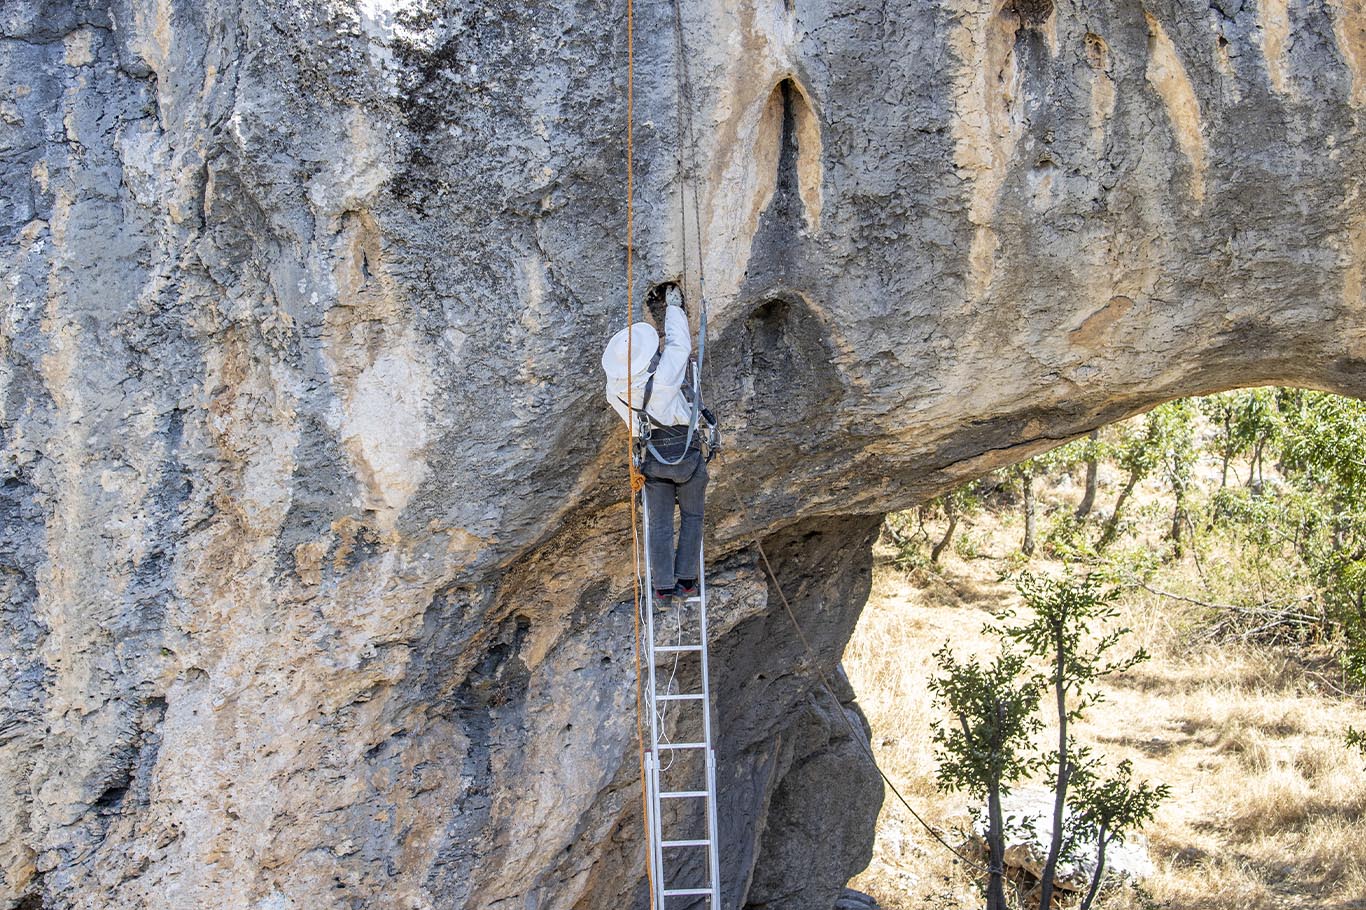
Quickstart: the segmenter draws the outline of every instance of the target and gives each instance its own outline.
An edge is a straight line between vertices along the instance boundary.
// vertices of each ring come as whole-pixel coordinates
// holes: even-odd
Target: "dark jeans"
[[[662,464],[652,456],[646,457],[642,470],[646,478],[644,491],[648,513],[648,551],[653,585],[656,590],[672,589],[677,579],[699,579],[704,498],[709,473],[699,450],[694,449],[677,465]],[[681,515],[676,551],[673,531],[675,502]]]

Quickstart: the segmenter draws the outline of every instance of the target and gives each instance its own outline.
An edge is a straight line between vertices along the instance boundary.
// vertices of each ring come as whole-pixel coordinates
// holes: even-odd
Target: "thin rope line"
[[[698,260],[698,294],[704,310],[702,318],[705,326],[705,311],[706,299],[704,269],[705,254],[702,237],[696,174],[696,138],[692,119],[693,107],[690,72],[685,42],[681,8],[682,0],[675,0],[674,4],[676,41],[679,60],[680,95],[686,115],[686,135],[680,135],[680,143],[693,153],[685,171],[691,172],[692,179],[685,179],[679,190],[682,196],[686,185],[691,188],[694,228]],[[680,170],[684,171],[682,153],[680,149]],[[686,235],[683,242],[686,249]]]
[[[691,84],[682,17],[682,0],[673,0],[679,87],[679,134],[680,149],[677,157],[680,174],[680,215],[686,283],[687,242],[684,193],[691,189],[696,246],[698,258],[698,297],[701,302],[700,334],[706,331],[705,256],[701,228],[700,207],[695,172],[689,180],[689,171],[695,171],[696,160],[689,160],[690,167],[684,167],[685,148],[696,154],[696,144],[692,121],[692,103]],[[919,824],[942,846],[972,869],[985,874],[986,869],[968,858],[946,841],[910,804],[881,767],[863,731],[855,726],[822,668],[786,597],[760,540],[755,536],[753,541],[787,615],[809,657],[822,685],[837,705],[838,712],[890,791]],[[733,488],[728,488],[740,512],[748,518],[749,514]]]
[[[927,832],[946,849],[971,868],[980,873],[989,871],[967,857],[947,842],[910,804],[880,766],[870,744],[865,738],[865,732],[854,725],[820,664],[816,653],[806,636],[785,594],[760,539],[755,535],[752,540],[790,621],[809,657],[822,685],[836,703],[838,711],[853,735],[853,739],[859,743],[886,785],[904,807]],[[733,488],[727,487],[738,509],[748,521],[752,517]],[[721,460],[724,467],[724,456]]]
[[[635,669],[636,719],[639,764],[641,783],[642,820],[647,848],[645,860],[647,882],[651,906],[655,906],[656,896],[652,855],[649,849],[651,825],[644,737],[640,615],[641,595],[640,539],[637,511],[637,472],[634,461],[633,435],[628,421],[627,442],[628,485],[630,493],[633,569],[633,644]],[[633,414],[633,334],[632,330],[634,277],[633,246],[634,239],[633,144],[634,90],[634,19],[633,0],[626,0],[627,83],[626,90],[626,269],[627,393],[628,414]]]
[[[681,249],[682,282],[686,296],[691,300],[694,288],[689,287],[690,273],[688,266],[688,238],[686,212],[688,182],[684,159],[684,149],[691,131],[686,125],[685,82],[683,71],[685,64],[685,52],[678,4],[674,3],[676,60],[675,73],[678,85],[676,106],[677,116],[677,142],[676,161],[679,183],[679,234]]]

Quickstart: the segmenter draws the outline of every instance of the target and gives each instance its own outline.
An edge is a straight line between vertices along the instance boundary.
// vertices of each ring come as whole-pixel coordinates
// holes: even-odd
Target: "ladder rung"
[[[664,897],[679,896],[691,896],[712,895],[713,891],[709,888],[696,888],[694,889],[666,889],[661,892]]]
[[[655,697],[659,700],[669,701],[692,700],[700,700],[706,697],[700,693],[686,693],[684,694],[670,694],[658,695]]]
[[[711,841],[704,839],[697,839],[693,840],[661,841],[661,847],[668,848],[686,847],[709,846]]]
[[[703,798],[709,796],[708,791],[704,790],[694,790],[690,791],[670,791],[658,793],[660,798]]]
[[[693,596],[685,599],[684,603],[700,603],[702,599],[700,596]]]
[[[703,650],[701,645],[661,645],[654,648],[655,652],[695,652]]]
[[[658,749],[680,750],[685,749],[702,749],[707,748],[707,743],[703,742],[689,742],[685,743],[659,743]]]

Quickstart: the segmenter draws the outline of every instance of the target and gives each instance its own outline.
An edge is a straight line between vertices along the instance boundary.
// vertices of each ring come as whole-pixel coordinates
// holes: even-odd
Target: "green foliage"
[[[1129,786],[1128,775],[1111,779],[1114,783],[1091,787],[1097,779],[1097,766],[1087,752],[1072,749],[1069,724],[1082,718],[1086,710],[1104,699],[1094,684],[1104,677],[1123,672],[1149,657],[1142,648],[1124,659],[1111,656],[1128,629],[1122,628],[1104,630],[1118,615],[1113,603],[1118,591],[1104,586],[1097,576],[1053,578],[1022,572],[1016,586],[1032,613],[1024,623],[1005,627],[1002,634],[1045,664],[1044,672],[1053,691],[1058,731],[1057,749],[1047,760],[1054,770],[1055,811],[1049,852],[1042,869],[1040,907],[1051,907],[1055,867],[1070,851],[1076,835],[1066,825],[1064,807],[1070,803],[1076,813],[1101,817],[1118,812],[1124,797],[1145,806],[1147,788],[1121,794],[1116,789]],[[1092,889],[1093,894],[1104,869],[1098,869]],[[1091,798],[1109,801],[1091,804]],[[1078,779],[1087,785],[1077,788]]]
[[[1121,531],[1121,518],[1124,506],[1139,482],[1156,473],[1161,473],[1177,495],[1178,505],[1184,496],[1194,458],[1193,450],[1196,409],[1188,400],[1176,400],[1152,409],[1140,423],[1127,423],[1122,426],[1113,451],[1114,459],[1127,476],[1125,484],[1116,500],[1112,513],[1103,530],[1100,542],[1102,548],[1113,542]]]
[[[1250,455],[1248,484],[1261,480],[1263,456],[1268,447],[1274,445],[1281,428],[1281,401],[1286,390],[1270,388],[1255,388],[1222,393],[1197,399],[1199,409],[1211,423],[1213,431],[1209,449],[1222,460],[1224,473],[1221,487],[1227,483],[1230,461]]]
[[[883,534],[894,550],[894,561],[897,567],[903,571],[909,571],[929,565],[928,555],[924,547],[929,538],[924,526],[924,510],[907,511],[890,513],[884,517]]]
[[[1069,833],[1073,843],[1092,842],[1097,845],[1096,867],[1089,890],[1079,906],[1079,910],[1090,910],[1104,875],[1106,852],[1112,844],[1122,844],[1128,835],[1135,832],[1152,820],[1158,807],[1170,794],[1170,787],[1165,784],[1154,785],[1144,781],[1134,783],[1131,760],[1123,760],[1110,775],[1104,774],[1099,764],[1085,755],[1078,763],[1071,780],[1074,805],[1080,807],[1075,817],[1074,829]]]
[[[1099,855],[1088,907],[1104,873],[1104,849],[1149,820],[1168,788],[1134,782],[1127,762],[1109,776],[1088,750],[1073,747],[1068,726],[1102,698],[1093,682],[1131,667],[1148,656],[1142,649],[1124,659],[1112,656],[1128,629],[1107,628],[1117,616],[1113,603],[1117,591],[1104,587],[1096,576],[1055,578],[1024,573],[1016,581],[1030,613],[1019,623],[992,630],[1002,644],[996,658],[989,666],[974,658],[959,660],[946,645],[933,655],[941,673],[930,684],[937,708],[947,716],[934,730],[938,781],[949,790],[964,790],[988,803],[987,843],[991,859],[988,907],[1004,907],[999,872],[1005,827],[999,800],[1021,779],[1046,768],[1054,772],[1056,803],[1048,857],[1043,871],[1040,907],[1050,906],[1054,870],[1059,860],[1069,857],[1081,842],[1097,843]],[[1039,701],[1050,688],[1054,697],[1059,734],[1056,750],[1040,750],[1033,741],[1043,728]]]
[[[1027,672],[1027,657],[1015,650],[1004,648],[989,666],[973,658],[960,662],[946,645],[933,655],[942,673],[930,682],[936,705],[950,719],[937,725],[932,736],[938,761],[937,777],[941,785],[950,790],[962,790],[987,803],[986,837],[990,859],[987,892],[987,910],[1006,910],[1003,883],[1003,860],[1006,825],[1000,800],[1017,781],[1028,775],[1038,761],[1031,750],[1032,740],[1042,726],[1036,711],[1043,678]]]
[[[1024,572],[1018,579],[1017,588],[1032,613],[1025,623],[1005,628],[1004,635],[1023,646],[1028,655],[1043,659],[1047,666],[1046,675],[1062,697],[1074,700],[1064,716],[1068,720],[1079,719],[1086,708],[1102,699],[1101,693],[1089,687],[1101,678],[1125,671],[1149,657],[1142,648],[1126,658],[1114,659],[1110,656],[1120,641],[1130,630],[1126,628],[1111,629],[1095,637],[1096,630],[1117,618],[1118,613],[1113,604],[1119,589],[1104,587],[1100,575],[1090,574],[1080,579],[1065,577],[1060,579]]]
[[[1279,641],[1333,641],[1339,646],[1345,677],[1366,686],[1366,402],[1323,393],[1291,389],[1257,388],[1169,402],[1096,437],[1080,438],[997,474],[997,490],[1022,492],[1033,477],[1046,489],[1047,479],[1098,457],[1120,470],[1123,480],[1098,536],[1086,519],[1090,502],[1069,516],[1065,510],[1038,508],[1038,539],[1044,552],[1124,584],[1147,583],[1169,559],[1192,557],[1205,590],[1194,599],[1231,605],[1232,610],[1210,611],[1208,623],[1219,633]],[[938,499],[921,513],[943,515],[947,523],[933,540],[923,534],[902,550],[897,562],[906,567],[925,564],[924,547],[931,563],[957,539],[959,553],[972,557],[985,549],[973,533],[972,518],[982,509],[1017,503],[1011,496],[984,498],[975,482]],[[1159,481],[1171,494],[1137,509],[1132,506],[1139,483]],[[1205,493],[1195,481],[1201,458],[1217,460],[1219,485]],[[1024,554],[1034,552],[1036,508],[1032,497],[1024,498]],[[1170,548],[1152,546],[1154,519],[1160,516]],[[1012,569],[1027,561],[1017,554]]]
[[[1366,732],[1356,730],[1355,728],[1349,727],[1346,732],[1346,741],[1348,746],[1359,749],[1364,757],[1366,757]]]
[[[1301,502],[1296,539],[1300,554],[1315,577],[1331,616],[1342,625],[1357,651],[1366,649],[1366,402],[1322,393],[1304,392],[1287,400],[1283,448],[1281,452],[1282,469]]]
[[[1028,671],[1028,659],[1018,651],[1004,648],[990,664],[983,664],[977,658],[957,659],[946,644],[933,655],[941,674],[929,682],[938,707],[952,719],[937,726],[933,735],[938,763],[937,779],[946,789],[966,791],[976,799],[986,799],[993,790],[1003,795],[1036,766],[1038,759],[1032,752],[1032,738],[1042,728],[1037,709],[1044,678]]]

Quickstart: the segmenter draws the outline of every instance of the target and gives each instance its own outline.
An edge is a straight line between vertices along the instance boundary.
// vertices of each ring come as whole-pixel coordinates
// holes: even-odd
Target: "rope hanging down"
[[[642,808],[642,827],[648,844],[651,828],[646,773],[641,654],[641,623],[640,618],[641,590],[640,539],[635,495],[644,487],[644,479],[635,466],[632,436],[627,432],[627,459],[631,521],[634,601],[633,612],[633,639],[636,680],[636,721]],[[633,316],[634,264],[633,259],[634,225],[633,162],[634,78],[634,17],[633,0],[626,0],[627,81],[626,90],[626,266],[626,304],[625,323],[629,330]],[[633,407],[633,384],[628,378],[634,375],[632,365],[632,333],[627,331],[627,408]],[[656,900],[652,864],[646,862],[647,881],[651,906]]]
[[[924,829],[942,846],[975,871],[985,874],[987,870],[952,846],[914,809],[880,766],[864,731],[856,727],[844,709],[843,705],[828,677],[820,665],[818,656],[806,636],[784,592],[761,541],[756,535],[752,539],[768,577],[778,595],[783,608],[818,676],[820,683],[836,704],[837,712],[851,731],[852,737],[862,748],[885,784],[901,804]],[[732,487],[728,488],[737,509],[748,521],[750,514]],[[724,469],[724,456],[720,462]]]
[[[692,121],[693,106],[690,75],[682,15],[682,0],[674,0],[673,5],[677,62],[679,139],[677,159],[680,178],[679,198],[679,214],[685,288],[687,275],[687,243],[686,192],[691,189],[694,234],[697,252],[697,297],[700,301],[697,360],[699,373],[703,362],[707,327],[704,252],[696,178],[696,141]],[[836,703],[840,715],[853,733],[853,739],[861,745],[887,787],[910,814],[933,838],[968,866],[980,872],[986,871],[948,843],[910,804],[880,766],[862,731],[855,728],[819,662],[790,605],[760,541],[756,535],[754,544],[787,616],[818,673],[822,685]],[[726,487],[743,515],[748,513],[733,487]],[[685,150],[695,154],[685,163]]]

